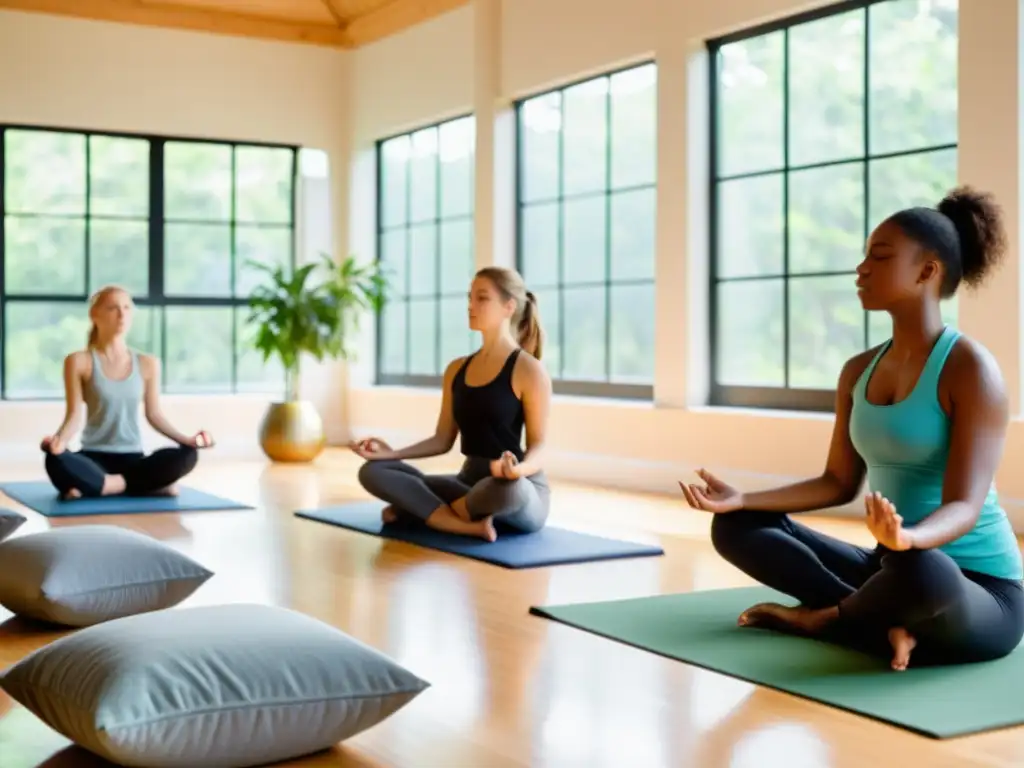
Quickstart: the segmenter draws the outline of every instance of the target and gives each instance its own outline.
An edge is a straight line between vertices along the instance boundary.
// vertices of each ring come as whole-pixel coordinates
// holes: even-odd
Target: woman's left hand
[[[867,526],[879,544],[893,551],[902,551],[912,548],[913,542],[910,534],[902,525],[903,519],[896,511],[895,505],[878,492],[870,492],[866,498]]]
[[[211,435],[206,430],[201,430],[189,440],[188,444],[192,447],[198,449],[202,449],[211,447],[215,444]]]
[[[491,472],[493,476],[509,480],[514,480],[519,478],[518,460],[513,452],[505,451],[500,458],[491,462]]]

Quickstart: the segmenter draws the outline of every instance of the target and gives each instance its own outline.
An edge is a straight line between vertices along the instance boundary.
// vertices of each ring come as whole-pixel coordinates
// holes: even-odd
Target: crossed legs
[[[1024,590],[1018,582],[963,571],[948,555],[938,549],[895,552],[858,547],[821,534],[776,513],[742,511],[715,515],[711,527],[712,544],[725,559],[764,585],[797,599],[797,608],[768,603],[755,606],[740,615],[740,624],[831,636],[872,651],[888,641],[894,669],[906,669],[912,653],[925,663],[962,663],[1000,658],[1015,649],[1024,634]]]
[[[486,476],[477,480],[465,470],[458,475],[428,475],[403,461],[368,461],[359,469],[358,478],[363,488],[389,505],[381,515],[387,524],[402,519],[418,520],[433,528],[456,534],[479,537],[489,541],[497,540],[494,519],[500,519],[504,524],[527,532],[539,530],[546,520],[548,509],[546,484],[532,482],[528,479],[506,480]]]
[[[92,497],[125,493],[136,496],[176,493],[175,483],[193,470],[197,463],[198,455],[196,448],[180,446],[159,449],[148,455],[133,453],[126,454],[94,451],[72,451],[46,452],[45,467],[48,476],[59,493],[65,498]]]

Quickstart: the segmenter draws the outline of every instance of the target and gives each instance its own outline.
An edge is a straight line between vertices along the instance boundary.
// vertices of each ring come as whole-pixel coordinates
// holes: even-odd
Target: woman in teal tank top
[[[702,484],[680,484],[690,506],[712,512],[711,541],[724,558],[760,582],[798,600],[796,608],[767,602],[752,607],[739,616],[740,626],[757,626],[817,635],[887,654],[893,669],[904,670],[913,658],[915,664],[961,663],[995,659],[1013,652],[1024,635],[1024,568],[1016,537],[998,499],[993,479],[1002,454],[1009,417],[1007,397],[998,365],[983,347],[942,323],[939,302],[953,295],[961,282],[978,285],[1006,250],[1001,213],[991,197],[962,187],[948,194],[936,208],[911,208],[894,214],[874,229],[857,272],[858,295],[865,309],[890,313],[894,325],[891,340],[848,361],[839,375],[834,432],[824,472],[817,478],[764,492],[742,493],[702,470]],[[791,514],[847,504],[856,498],[866,477],[869,491],[865,498],[865,523],[877,542],[874,548],[859,547],[824,535],[792,520]]]
[[[123,494],[135,496],[176,494],[176,483],[197,465],[197,450],[213,444],[205,431],[189,437],[175,429],[163,414],[159,402],[159,360],[128,348],[125,338],[131,326],[133,303],[128,293],[115,285],[98,290],[90,302],[91,327],[86,350],[70,353],[64,361],[66,412],[59,430],[41,440],[47,474],[58,492],[66,499]],[[153,429],[176,444],[145,454],[140,424],[140,410]],[[79,451],[65,450],[79,429],[83,404],[86,418]]]

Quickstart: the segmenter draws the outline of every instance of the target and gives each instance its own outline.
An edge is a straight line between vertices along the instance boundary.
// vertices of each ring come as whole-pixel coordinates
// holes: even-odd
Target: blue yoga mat
[[[498,527],[498,538],[495,543],[438,531],[413,523],[382,524],[381,515],[383,503],[372,501],[352,503],[314,510],[299,510],[294,513],[298,517],[381,537],[410,543],[514,569],[589,562],[602,560],[664,555],[661,547],[620,540],[611,539],[549,526],[535,533],[521,533]]]
[[[180,494],[176,497],[144,497],[112,496],[62,501],[52,484],[46,481],[20,481],[0,484],[0,490],[10,498],[48,517],[60,517],[161,512],[176,512],[253,509],[252,506],[203,492],[192,488],[179,486]]]

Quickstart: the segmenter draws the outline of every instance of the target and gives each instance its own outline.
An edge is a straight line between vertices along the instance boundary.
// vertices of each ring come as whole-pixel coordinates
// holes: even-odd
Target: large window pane
[[[149,223],[145,221],[93,219],[89,227],[89,293],[109,284],[118,284],[125,288],[137,299],[148,295],[149,279]]]
[[[61,362],[72,350],[84,348],[88,324],[86,297],[109,283],[123,286],[137,300],[128,342],[134,348],[162,358],[167,390],[185,392],[280,391],[284,376],[277,362],[263,363],[250,347],[254,328],[246,326],[247,300],[257,277],[245,260],[293,266],[294,149],[214,141],[197,141],[57,130],[26,130],[0,125],[0,163],[5,181],[0,210],[5,229],[0,251],[6,277],[0,333],[6,397],[62,396]]]
[[[531,99],[523,103],[519,111],[520,151],[520,165],[518,171],[520,179],[520,198],[522,202],[555,199],[561,192],[560,172],[561,160],[562,101],[560,93],[553,93]]]
[[[765,279],[720,283],[717,290],[716,303],[716,319],[718,334],[716,349],[717,383],[722,385],[766,387],[782,387],[785,382],[785,364],[783,344],[784,306],[784,279]]]
[[[864,133],[863,129],[864,87],[863,78],[848,74],[864,72],[864,10],[855,10],[793,27],[789,33],[789,60],[800,65],[788,67],[789,164],[799,165],[844,159],[859,156],[863,153]]]
[[[889,0],[871,6],[868,13],[870,29],[870,80],[871,84],[869,118],[870,151],[874,154],[913,150],[928,146],[957,143],[958,60],[958,0],[935,0],[925,3],[914,0]]]
[[[232,210],[232,146],[195,142],[169,142],[164,146],[165,214],[169,219],[179,219],[205,221],[226,221],[230,219]]]
[[[26,213],[52,215],[84,215],[86,211],[86,144],[84,135],[54,131],[42,131],[7,129],[4,134],[5,209],[6,213]]]
[[[240,147],[236,150],[235,163],[236,220],[243,222],[289,224],[292,219],[292,198],[293,152],[287,149],[254,147]]]
[[[717,118],[718,174],[725,176],[780,168],[784,162],[783,120],[784,116],[784,33],[780,31],[723,46],[716,59],[718,86],[717,96],[719,108]]]
[[[262,226],[263,227],[238,225],[235,232],[236,246],[235,267],[236,271],[234,296],[245,299],[259,285],[265,283],[268,277],[264,272],[250,265],[250,262],[275,267],[286,267],[291,263],[293,232],[290,227]]]
[[[438,384],[449,360],[467,353],[473,340],[466,321],[466,295],[475,267],[474,238],[474,117],[463,117],[383,141],[378,146],[377,160],[380,176],[377,254],[391,286],[387,301],[378,319],[377,373],[387,382]]]
[[[845,275],[833,277],[792,279],[789,288],[789,386],[793,388],[831,389],[835,386],[844,362],[865,349],[864,340],[865,316],[856,292],[850,289],[854,279]]]
[[[5,220],[4,257],[6,291],[10,294],[58,294],[81,295],[85,293],[85,221],[81,219],[7,216]]]
[[[234,309],[230,307],[193,307],[167,306],[165,310],[166,336],[165,380],[167,392],[185,393],[231,391],[233,379],[233,341]]]
[[[611,198],[611,208],[610,277],[612,281],[643,279],[653,279],[655,271],[656,227],[656,195],[653,186],[632,191],[614,193]]]
[[[474,234],[473,220],[461,219],[442,223],[440,233],[440,291],[445,294],[457,294],[462,301],[469,289],[470,282],[475,271]]]
[[[524,206],[521,210],[521,239],[519,251],[520,270],[529,281],[530,286],[536,288],[559,285],[561,272],[560,261],[560,243],[561,239],[560,206],[556,203],[543,203]]]
[[[654,315],[650,310],[655,300],[655,290],[653,282],[633,285],[612,285],[610,295],[611,325],[612,333],[610,355],[611,378],[616,382],[641,383],[653,380],[655,331],[654,324]]]
[[[150,201],[150,163],[151,145],[149,141],[141,139],[101,136],[90,136],[89,141],[89,203],[91,215],[136,218],[148,218]]]
[[[564,288],[563,293],[564,316],[573,320],[563,325],[565,347],[563,351],[562,376],[568,379],[587,381],[606,381],[608,349],[604,335],[607,327],[606,289],[602,287]]]
[[[604,281],[607,270],[606,198],[602,196],[567,200],[563,207],[563,278],[567,284]]]
[[[714,308],[711,351],[716,377],[711,388],[719,404],[816,407],[825,400],[802,390],[833,390],[844,361],[889,335],[889,319],[882,313],[865,314],[855,293],[855,269],[863,258],[866,237],[881,221],[898,210],[915,205],[934,206],[957,182],[957,0],[883,0],[852,8],[847,4],[823,18],[819,11],[781,21],[775,28],[712,43],[714,126],[712,254]],[[956,323],[956,300],[943,304],[944,318]]]
[[[407,327],[408,305],[406,301],[399,299],[393,299],[385,304],[380,319],[380,353],[378,361],[378,367],[382,373],[390,375],[404,375],[408,373],[407,352]]]
[[[851,163],[796,171],[789,173],[788,214],[789,240],[789,269],[790,273],[852,272],[862,258],[864,242],[864,202],[863,163]]]
[[[430,376],[438,376],[441,372],[438,366],[438,304],[436,299],[410,299],[409,304],[409,373],[413,375]]]
[[[447,123],[439,127],[439,154],[441,182],[440,217],[470,216],[474,210],[475,170],[475,122],[473,118],[467,117]]]
[[[215,224],[183,224],[173,223],[165,226],[165,249],[164,284],[167,295],[217,297],[229,297],[231,293],[231,259],[232,247],[230,226]]]
[[[611,153],[611,187],[616,188],[652,185],[656,182],[657,148],[657,66],[651,64],[611,75],[610,79],[611,119],[610,131]]]
[[[85,347],[89,326],[87,307],[83,302],[27,302],[8,300],[5,305],[3,328],[5,346],[4,367],[6,374],[6,396],[10,398],[40,398],[61,397],[64,391],[63,378],[63,361],[69,353]]]
[[[784,190],[785,178],[781,173],[722,182],[716,187],[718,210],[717,225],[718,245],[716,270],[719,278],[765,276],[778,276],[784,272]]]
[[[607,184],[607,147],[609,128],[607,116],[608,106],[608,78],[598,78],[567,89],[563,92],[563,172],[562,193],[567,196],[583,193],[601,191]]]
[[[547,333],[545,356],[557,391],[570,393],[651,396],[653,380],[653,343],[647,344],[655,318],[653,299],[626,311],[622,302],[649,292],[656,266],[657,68],[647,63],[527,99],[519,105],[519,211],[518,266],[529,288],[544,299],[542,312]]]

